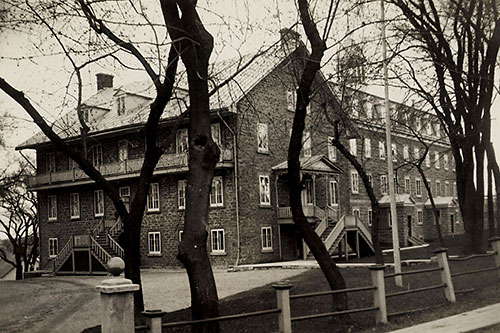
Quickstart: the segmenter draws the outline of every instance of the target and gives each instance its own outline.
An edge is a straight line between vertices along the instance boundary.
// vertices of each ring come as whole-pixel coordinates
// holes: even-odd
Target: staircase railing
[[[108,239],[110,248],[115,252],[117,253],[117,256],[123,259],[124,257],[124,251],[122,247],[118,244],[110,234],[108,234]]]
[[[361,220],[357,215],[355,215],[356,225],[362,237],[362,239],[363,237],[373,252],[374,250],[371,234],[370,230],[368,228]]]
[[[330,249],[337,239],[344,229],[345,227],[345,215],[344,215],[335,226],[327,237],[325,241],[324,241],[326,249]]]
[[[338,207],[327,206],[326,208],[326,212],[328,217],[333,220],[337,220],[341,217],[339,216],[340,211],[338,208]]]
[[[57,272],[71,254],[73,249],[74,241],[73,235],[72,237],[71,235],[69,239],[64,246],[54,259],[54,272]]]
[[[113,237],[115,237],[122,232],[123,228],[123,224],[121,218],[122,217],[118,217],[115,223],[109,228],[108,233]]]
[[[91,234],[93,238],[96,238],[98,234],[104,231],[105,230],[104,223],[104,218],[102,218],[99,222],[93,229]]]
[[[107,263],[112,256],[96,241],[94,237],[90,237],[91,243],[91,250],[94,255],[99,262],[100,262],[105,268]]]

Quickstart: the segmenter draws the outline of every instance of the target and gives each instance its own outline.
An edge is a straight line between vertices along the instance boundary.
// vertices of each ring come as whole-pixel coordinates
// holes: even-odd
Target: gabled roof
[[[411,198],[410,194],[396,194],[395,197],[396,204],[407,206],[411,206],[415,205],[415,201]],[[390,204],[390,196],[388,195],[384,195],[380,200],[379,198],[379,203],[381,206],[385,206]]]
[[[343,170],[325,156],[323,155],[317,155],[310,157],[303,157],[299,159],[300,165],[300,169],[302,172],[321,173],[326,174],[326,173],[330,174],[335,173],[333,174],[343,173]],[[272,167],[272,170],[279,172],[288,172],[288,162],[284,161],[277,165]]]
[[[209,82],[209,91],[229,79],[228,83],[221,87],[210,98],[210,106],[211,110],[227,109],[231,111],[233,105],[240,100],[257,84],[273,70],[294,51],[282,47],[281,43],[277,42],[267,49],[258,51],[254,53],[231,59],[214,63],[209,66],[210,77]],[[104,88],[83,102],[86,107],[103,111],[96,118],[89,120],[90,135],[127,127],[140,125],[145,123],[149,114],[149,106],[156,94],[154,85],[149,81],[140,81],[114,88]],[[162,120],[174,118],[187,109],[189,103],[187,78],[185,72],[181,70],[177,76],[177,81],[174,96],[168,104],[162,116]],[[80,133],[80,125],[77,118],[76,110],[71,110],[55,121],[52,127],[58,135],[65,139],[77,137]],[[115,94],[124,93],[141,97],[144,101],[132,109],[127,109],[124,115],[120,115],[112,111],[115,100]],[[34,148],[38,145],[50,141],[43,133],[39,132],[20,145],[16,149]],[[241,70],[237,75],[233,74]]]
[[[436,206],[436,207],[440,208],[453,207],[457,207],[458,205],[457,201],[454,197],[448,196],[444,197],[434,197],[434,202]],[[425,207],[432,207],[432,205],[430,201],[430,199],[427,199],[424,204]]]

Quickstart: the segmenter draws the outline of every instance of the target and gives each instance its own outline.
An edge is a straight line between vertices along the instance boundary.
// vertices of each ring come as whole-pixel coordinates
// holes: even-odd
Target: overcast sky
[[[0,75],[16,88],[23,91],[47,120],[53,120],[65,110],[61,106],[65,101],[71,105],[74,101],[74,86],[66,91],[71,65],[60,55],[41,55],[32,48],[33,44],[46,45],[45,51],[59,52],[58,46],[45,41],[47,35],[46,31],[31,31],[27,34],[2,31],[0,38]],[[291,1],[265,0],[244,1],[238,0],[209,0],[200,2],[200,13],[207,29],[215,38],[216,46],[213,59],[222,59],[253,51],[263,45],[275,42],[279,37],[278,31],[282,28],[291,26],[297,19],[297,11]],[[4,165],[16,154],[12,149],[38,130],[28,117],[26,112],[0,90],[1,113],[8,112],[11,116],[6,120],[16,127],[5,135],[7,149],[1,152],[0,159]],[[115,75],[115,86],[147,78],[144,73],[123,71],[117,63],[107,62],[106,67],[95,65],[83,70],[84,90],[84,99],[96,92],[95,72],[107,72]],[[346,31],[349,24],[354,25],[354,12],[347,16],[342,13],[333,30],[339,36]],[[498,124],[495,120],[492,132],[495,146],[500,148],[500,133]],[[497,97],[495,106],[492,111],[493,118],[497,118],[499,101]],[[325,3],[320,0],[315,12],[320,13],[324,9],[320,8]],[[379,29],[374,26],[368,33],[379,35]],[[155,19],[161,22],[161,17],[157,11]],[[156,14],[151,8],[151,17]],[[378,15],[377,11],[368,13]],[[34,56],[28,60],[25,56]],[[397,100],[397,96],[390,96]],[[500,152],[497,147],[497,156]]]

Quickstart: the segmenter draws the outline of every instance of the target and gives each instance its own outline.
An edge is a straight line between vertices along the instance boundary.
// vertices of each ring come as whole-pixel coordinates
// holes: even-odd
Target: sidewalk
[[[500,303],[481,308],[448,317],[433,321],[398,330],[390,332],[393,333],[414,333],[421,332],[444,333],[467,332],[497,324],[500,324]]]

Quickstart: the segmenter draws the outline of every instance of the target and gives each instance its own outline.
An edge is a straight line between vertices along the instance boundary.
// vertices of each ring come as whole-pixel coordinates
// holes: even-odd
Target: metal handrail
[[[492,253],[478,254],[470,255],[465,257],[457,258],[455,257],[454,259],[453,257],[449,258],[448,257],[448,261],[466,261],[472,259],[483,257],[488,257],[493,256],[497,254],[496,252],[490,252]]]
[[[423,273],[438,271],[442,271],[444,269],[441,267],[437,267],[435,268],[431,268],[427,269],[417,270],[403,272],[386,274],[384,277],[385,278],[389,278],[397,276],[409,275]]]
[[[376,290],[378,286],[365,286],[361,287],[357,287],[326,291],[318,292],[307,293],[303,294],[291,295],[288,297],[291,299],[296,299],[312,297],[319,296],[336,294],[343,293],[352,292],[363,291]]]
[[[372,311],[379,310],[379,307],[375,306],[376,307],[371,307],[355,309],[347,310],[343,311],[331,312],[319,314],[308,315],[296,317],[292,317],[290,321],[297,321],[311,319],[320,318],[324,317],[342,315],[356,313]]]
[[[447,284],[446,283],[442,283],[442,284],[419,288],[407,290],[405,291],[397,292],[390,294],[386,294],[386,298],[404,295],[408,294],[413,293],[431,290],[435,289],[446,288],[447,286]]]
[[[263,310],[254,312],[223,316],[208,318],[199,320],[181,321],[162,324],[162,328],[175,327],[190,325],[199,324],[217,321],[231,320],[263,315],[281,313],[281,309],[275,308],[276,309]]]
[[[92,237],[96,238],[99,233],[103,231],[104,231],[104,217],[103,217],[96,226],[92,229],[92,234],[91,232]]]
[[[490,271],[494,271],[500,269],[500,267],[491,267],[493,268],[488,268],[484,269],[474,270],[462,272],[457,273],[453,274],[451,274],[451,277],[455,277],[469,274],[478,273],[486,272]]]
[[[121,220],[121,217],[118,217],[115,223],[110,227],[108,232],[114,237],[121,232],[123,228],[123,224]]]
[[[327,249],[330,249],[333,244],[340,234],[345,227],[345,216],[343,216],[335,226],[327,237],[324,242]]]

